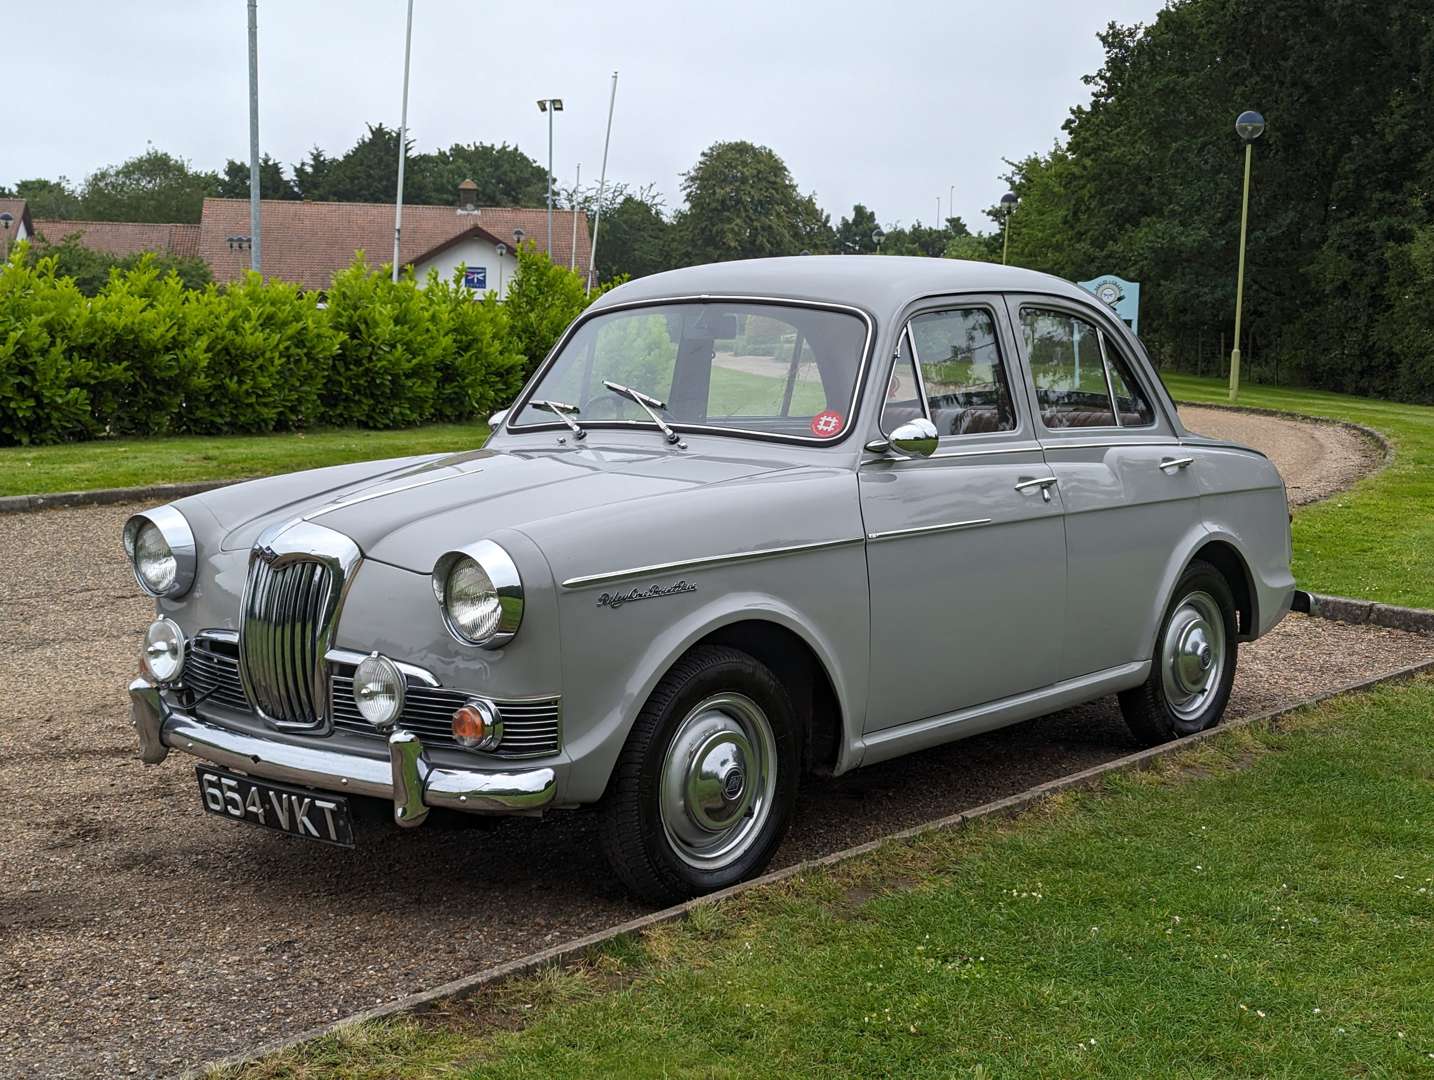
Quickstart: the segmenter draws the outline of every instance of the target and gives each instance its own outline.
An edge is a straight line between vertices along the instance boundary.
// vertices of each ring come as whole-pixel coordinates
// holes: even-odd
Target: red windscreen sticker
[[[829,410],[816,415],[811,422],[811,429],[816,436],[824,438],[838,435],[844,426],[844,419],[840,413]]]

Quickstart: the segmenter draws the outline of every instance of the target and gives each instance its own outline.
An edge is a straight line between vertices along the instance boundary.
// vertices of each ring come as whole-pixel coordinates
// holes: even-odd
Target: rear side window
[[[1080,317],[1057,311],[1023,307],[1021,322],[1042,422],[1047,429],[1087,427],[1144,426],[1153,422],[1154,412],[1123,358],[1104,340],[1098,327]]]

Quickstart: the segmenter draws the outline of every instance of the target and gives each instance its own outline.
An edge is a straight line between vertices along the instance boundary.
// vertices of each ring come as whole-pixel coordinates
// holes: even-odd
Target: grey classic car
[[[158,603],[130,693],[144,761],[155,763],[173,748],[196,756],[201,804],[211,812],[334,844],[352,844],[354,811],[387,804],[399,826],[418,826],[432,813],[527,814],[593,805],[612,868],[635,894],[660,903],[729,885],[761,871],[787,828],[800,778],[837,774],[1114,693],[1135,736],[1149,744],[1203,730],[1221,719],[1235,671],[1238,644],[1271,630],[1292,604],[1289,521],[1282,479],[1260,453],[1186,431],[1139,342],[1096,298],[1053,276],[977,262],[879,257],[798,257],[702,266],[647,277],[610,291],[570,326],[480,450],[320,469],[227,487],[134,516],[123,532],[138,582]]]

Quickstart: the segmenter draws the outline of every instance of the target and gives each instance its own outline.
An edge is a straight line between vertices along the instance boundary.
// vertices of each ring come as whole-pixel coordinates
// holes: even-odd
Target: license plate
[[[200,765],[196,770],[203,805],[207,812],[312,840],[348,847],[354,846],[348,800],[343,798],[256,780]]]

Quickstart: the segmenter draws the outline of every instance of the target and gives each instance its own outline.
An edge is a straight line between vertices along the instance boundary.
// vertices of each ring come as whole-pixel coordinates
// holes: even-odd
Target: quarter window
[[[1058,311],[1024,308],[1021,313],[1021,322],[1042,422],[1047,429],[1086,427],[1141,426],[1154,422],[1152,408],[1124,361],[1112,348],[1107,348],[1100,331],[1089,321]]]
[[[941,437],[1013,431],[1017,425],[1006,370],[1001,357],[994,320],[988,311],[977,307],[924,313],[912,319],[903,338],[883,418],[883,429],[889,433],[899,423],[923,415],[931,419]]]

